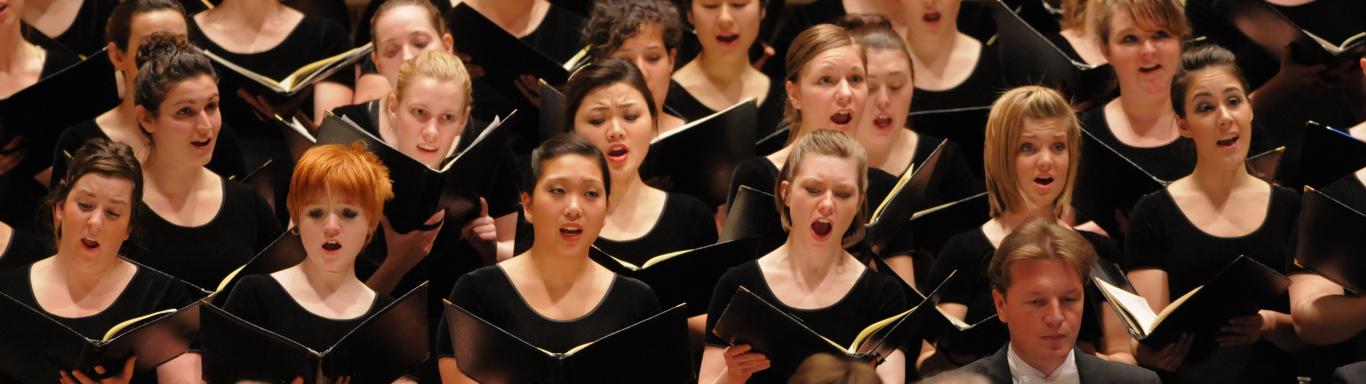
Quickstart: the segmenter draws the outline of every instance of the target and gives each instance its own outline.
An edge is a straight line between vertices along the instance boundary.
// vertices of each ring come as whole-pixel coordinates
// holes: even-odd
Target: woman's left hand
[[[97,381],[87,376],[83,373],[79,371],[63,372],[59,372],[59,380],[61,384],[125,384],[131,381],[135,367],[136,356],[130,356],[126,361],[121,374],[115,377],[110,377]],[[106,369],[102,366],[96,366],[94,369],[96,373],[102,375],[106,373]]]
[[[1234,346],[1249,345],[1254,343],[1261,339],[1263,335],[1267,330],[1266,325],[1272,323],[1265,318],[1263,313],[1259,311],[1258,313],[1250,315],[1237,317],[1231,319],[1219,330],[1223,333],[1216,340],[1223,346]]]
[[[496,259],[497,247],[497,230],[495,224],[495,220],[490,216],[487,201],[481,197],[479,198],[480,208],[480,215],[466,224],[461,231],[462,238],[476,250],[484,260],[489,261]]]

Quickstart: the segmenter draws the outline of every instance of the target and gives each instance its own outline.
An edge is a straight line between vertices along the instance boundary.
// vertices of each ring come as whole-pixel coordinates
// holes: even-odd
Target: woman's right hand
[[[1154,350],[1141,343],[1138,344],[1136,356],[1139,365],[1151,368],[1158,369],[1170,372],[1175,372],[1183,363],[1191,347],[1194,336],[1191,334],[1183,334],[1175,342],[1171,342],[1160,350]]]
[[[416,265],[432,251],[434,242],[444,225],[445,209],[437,212],[424,223],[427,227],[436,226],[432,229],[428,230],[415,229],[405,234],[400,234],[391,227],[387,218],[382,219],[381,226],[384,231],[387,254],[385,263],[394,262],[406,267],[405,271]]]
[[[59,380],[61,384],[125,384],[131,381],[135,367],[136,356],[130,356],[126,361],[121,374],[115,377],[110,377],[97,381],[87,376],[78,370],[69,372],[59,371]],[[96,366],[94,369],[97,374],[104,375],[107,370],[102,366]]]
[[[766,356],[760,353],[755,352],[751,352],[751,346],[746,344],[741,344],[726,348],[723,355],[725,360],[727,383],[741,383],[745,382],[756,372],[770,368],[770,362]]]

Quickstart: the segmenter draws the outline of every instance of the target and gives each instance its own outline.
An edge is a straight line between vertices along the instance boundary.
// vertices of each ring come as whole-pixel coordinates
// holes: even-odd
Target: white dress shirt
[[[1054,370],[1051,375],[1045,375],[1039,370],[1025,362],[1014,352],[1013,346],[1007,346],[1007,360],[1013,383],[1018,384],[1080,384],[1075,357],[1075,350],[1071,351],[1060,366]]]

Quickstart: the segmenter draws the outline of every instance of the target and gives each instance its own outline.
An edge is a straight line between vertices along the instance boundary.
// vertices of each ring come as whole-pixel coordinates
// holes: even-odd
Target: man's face
[[[1000,320],[1006,323],[1010,332],[1011,346],[1017,355],[1042,372],[1049,373],[1061,364],[1071,351],[1075,343],[1083,309],[1084,288],[1078,272],[1061,259],[1031,259],[1017,261],[1011,264],[1008,271],[1011,282],[1005,293],[993,289],[993,298]]]

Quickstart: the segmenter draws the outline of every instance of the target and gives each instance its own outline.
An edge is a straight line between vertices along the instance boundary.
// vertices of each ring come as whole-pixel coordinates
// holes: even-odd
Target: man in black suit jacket
[[[1015,230],[1002,241],[987,268],[997,315],[1010,331],[1010,342],[993,355],[958,369],[952,372],[982,375],[992,383],[1160,383],[1158,376],[1150,370],[1130,365],[1105,361],[1075,349],[1075,342],[1082,315],[1084,290],[1083,277],[1088,276],[1095,259],[1095,252],[1088,242],[1073,230],[1042,219],[1037,219]]]

